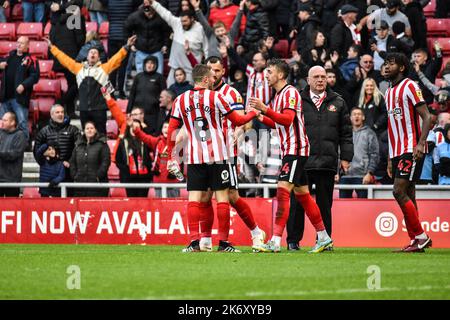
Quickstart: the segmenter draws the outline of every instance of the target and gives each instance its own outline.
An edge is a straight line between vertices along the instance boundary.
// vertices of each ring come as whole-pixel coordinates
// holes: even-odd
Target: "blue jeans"
[[[43,23],[44,22],[45,10],[45,3],[35,3],[35,4],[27,2],[22,2],[23,14],[24,18],[24,22],[39,22]],[[34,15],[34,19],[33,21],[33,17]]]
[[[5,14],[5,10],[4,8],[0,6],[0,23],[3,23],[7,22],[6,16]]]
[[[99,27],[101,23],[105,21],[107,21],[107,13],[96,11],[89,11],[90,19],[93,22],[97,22],[97,23]]]
[[[145,59],[149,56],[153,56],[157,58],[158,60],[158,65],[157,72],[161,74],[163,74],[164,59],[161,51],[159,51],[149,54],[151,53],[146,53],[138,50],[136,53],[135,60],[136,69],[137,73],[138,73],[142,72],[144,68],[143,63]]]
[[[21,105],[21,104],[17,103],[16,99],[10,99],[2,104],[0,108],[0,117],[4,117],[2,116],[7,112],[14,112],[16,115],[18,125],[19,129],[23,131],[24,132],[27,139],[28,140],[29,139],[28,124],[28,112],[29,112],[28,108]]]
[[[343,185],[353,185],[362,184],[363,178],[361,177],[346,177],[344,176],[340,178],[340,182],[339,183]],[[354,189],[350,190],[344,190],[340,189],[339,192],[339,198],[352,198]],[[358,198],[367,198],[368,194],[368,191],[359,189],[360,190],[355,190]]]

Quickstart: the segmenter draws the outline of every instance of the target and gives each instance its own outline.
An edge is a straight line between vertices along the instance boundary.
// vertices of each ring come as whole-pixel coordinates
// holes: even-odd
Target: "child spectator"
[[[193,89],[193,87],[186,79],[186,73],[183,68],[176,68],[174,72],[175,82],[169,88],[169,90],[171,90],[175,92],[177,96],[191,89]]]
[[[53,142],[48,142],[50,143],[41,145],[37,151],[37,161],[40,166],[39,182],[44,183],[49,183],[48,188],[40,188],[39,191],[42,197],[60,197],[61,193],[59,188],[56,188],[60,182],[64,181],[65,177],[65,170],[63,162],[60,158],[60,153],[59,148],[57,144]]]

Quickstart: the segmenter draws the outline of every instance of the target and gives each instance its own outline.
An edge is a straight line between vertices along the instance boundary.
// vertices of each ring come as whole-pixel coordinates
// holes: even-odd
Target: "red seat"
[[[90,17],[88,9],[87,10],[86,6],[83,6],[81,9],[81,15],[84,16],[84,17],[86,21],[90,21]]]
[[[97,22],[86,22],[86,32],[92,31],[97,32],[98,28]]]
[[[53,97],[58,100],[61,96],[61,84],[59,79],[40,79],[37,84],[34,85],[33,92],[33,96],[38,97]]]
[[[48,57],[48,45],[46,41],[30,41],[29,47],[29,51],[31,55],[32,55],[39,59],[47,59]]]
[[[51,29],[51,23],[49,22],[47,22],[44,29],[44,36],[48,37]]]
[[[103,46],[104,50],[105,48],[105,53],[108,54],[108,40],[106,39],[102,39],[101,42]]]
[[[16,27],[14,23],[0,23],[0,40],[15,40],[16,38]]]
[[[100,39],[107,39],[109,35],[109,22],[107,21],[103,22],[102,22],[99,27],[99,33]]]
[[[40,40],[42,38],[43,34],[43,27],[42,23],[36,22],[38,23],[29,23],[23,22],[18,25],[17,32],[17,36],[26,36],[30,39],[36,40]]]
[[[125,198],[127,197],[126,190],[125,188],[110,188],[110,197],[118,197]]]
[[[440,37],[450,36],[450,19],[436,19],[428,18],[427,20],[426,18],[427,28],[427,32],[428,36],[435,37]]]
[[[274,49],[280,56],[282,58],[287,58],[289,55],[289,45],[288,41],[289,40],[283,39],[281,40],[280,40],[275,44]]]
[[[427,17],[433,17],[435,13],[436,7],[436,1],[434,0],[432,0],[423,8],[424,14]]]
[[[127,108],[128,104],[128,99],[119,99],[118,98],[117,103],[121,109],[123,113],[126,113]]]
[[[107,120],[106,127],[107,135],[108,139],[116,139],[118,135],[118,126],[116,121],[109,119],[111,120]]]
[[[18,3],[13,6],[11,14],[12,16],[12,21],[18,21],[22,22],[23,20],[23,15],[22,4],[21,4]]]
[[[32,99],[30,100],[29,109],[29,119],[31,119],[33,123],[33,124],[37,124],[39,119],[39,101],[36,99]]]
[[[112,162],[108,170],[108,179],[111,180],[119,180],[119,170],[115,164],[115,163]]]
[[[53,60],[38,60],[40,72],[40,77],[43,78],[54,78],[54,72],[52,71],[54,62]]]
[[[39,198],[41,197],[39,192],[39,188],[35,187],[24,187],[22,196],[24,197],[22,198]]]
[[[51,98],[44,97],[40,97],[37,99],[38,103],[39,118],[43,118],[46,119],[50,118],[50,112],[51,108],[55,103],[55,99]]]
[[[0,41],[0,57],[4,57],[8,56],[11,51],[16,49],[17,47],[17,46],[15,42],[5,41]]]
[[[61,86],[61,90],[64,94],[65,93],[68,91],[68,83],[66,78],[64,77],[60,77],[62,78],[57,78],[60,80]]]

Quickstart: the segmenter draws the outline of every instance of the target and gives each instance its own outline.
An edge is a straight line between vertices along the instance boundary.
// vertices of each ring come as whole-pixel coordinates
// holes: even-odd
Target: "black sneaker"
[[[182,249],[182,252],[185,253],[196,252],[200,252],[199,240],[193,240],[186,248]]]
[[[298,244],[296,243],[288,243],[287,250],[290,251],[296,251],[300,250],[300,248]]]
[[[241,251],[232,246],[229,242],[220,240],[219,243],[218,252],[225,252],[240,253]]]

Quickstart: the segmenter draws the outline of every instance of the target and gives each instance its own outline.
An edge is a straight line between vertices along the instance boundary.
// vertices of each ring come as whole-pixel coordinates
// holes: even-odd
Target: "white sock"
[[[203,245],[204,244],[211,244],[212,242],[212,238],[210,237],[203,237],[200,239],[200,243]]]
[[[417,239],[426,240],[428,237],[424,231],[422,234],[416,236],[415,239]]]
[[[276,244],[274,245],[281,246],[281,237],[279,236],[272,236],[271,242],[272,241]]]
[[[254,237],[259,236],[261,233],[261,231],[257,225],[253,230],[249,231],[251,232],[251,236]]]
[[[319,231],[317,232],[318,238],[318,240],[321,242],[329,239],[330,238],[329,235],[328,235],[326,230],[321,230],[323,231]]]

